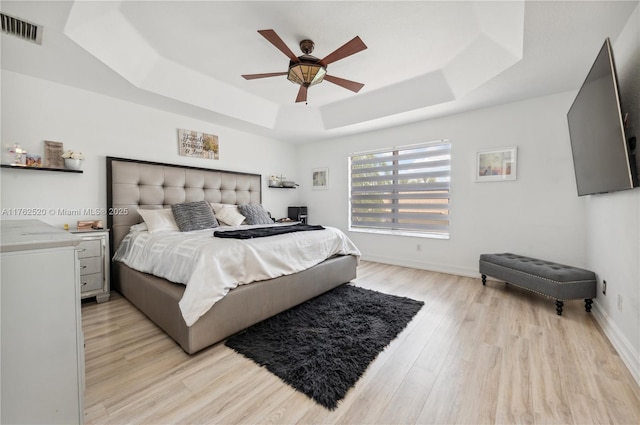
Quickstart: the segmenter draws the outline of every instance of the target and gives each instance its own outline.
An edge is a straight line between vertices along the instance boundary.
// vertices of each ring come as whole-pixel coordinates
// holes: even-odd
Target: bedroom
[[[455,113],[442,113],[429,119],[365,133],[329,137],[300,144],[242,129],[235,129],[238,120],[192,107],[185,112],[162,96],[146,94],[123,100],[131,87],[95,62],[59,63],[49,75],[41,64],[58,61],[55,50],[50,56],[15,58],[3,43],[17,43],[2,35],[2,144],[17,143],[37,154],[44,140],[62,141],[67,148],[81,150],[85,155],[83,175],[37,173],[2,170],[2,208],[37,207],[78,209],[105,206],[105,155],[263,174],[263,185],[267,176],[281,174],[301,184],[296,190],[264,189],[264,205],[275,217],[285,216],[287,205],[308,205],[310,221],[347,229],[347,157],[351,152],[446,138],[454,142],[453,177],[451,200],[451,239],[444,240],[350,233],[366,260],[477,278],[477,258],[481,252],[512,251],[594,269],[609,282],[607,295],[596,298],[594,316],[637,381],[640,374],[640,297],[639,196],[637,190],[583,198],[576,197],[565,114],[604,37],[611,37],[618,67],[626,69],[638,63],[638,35],[640,20],[637,2],[626,2],[622,7],[605,6],[614,16],[598,10],[599,4],[573,6],[582,9],[594,8],[595,16],[609,16],[612,20],[595,24],[584,37],[594,41],[576,66],[571,86],[544,93],[530,99],[506,101]],[[474,183],[473,178],[476,152],[483,149],[518,145],[518,180],[504,183]],[[219,135],[221,150],[220,160],[189,159],[177,155],[177,128],[192,129]],[[63,28],[66,11],[49,6],[15,5],[3,1],[2,10],[56,28]],[[273,54],[274,62],[285,58],[260,38],[253,27],[246,29],[246,38],[255,45],[252,54]],[[318,167],[329,168],[330,190],[312,191],[310,171]],[[58,227],[77,220],[107,217],[47,216],[46,221]],[[107,93],[90,85],[102,79],[113,84]],[[294,89],[284,84],[284,94],[293,109]],[[361,35],[365,41],[365,31],[344,28],[340,34]],[[310,106],[314,95],[328,88],[323,84],[310,90]],[[304,139],[306,134],[296,127],[297,139]],[[241,72],[269,71],[258,67]],[[619,295],[624,301],[621,309],[617,308]],[[556,63],[542,63],[541,67],[554,67]],[[24,44],[12,44],[24,52]],[[524,4],[532,10],[541,5]],[[278,81],[264,81],[270,87]],[[521,80],[521,86],[534,83]]]

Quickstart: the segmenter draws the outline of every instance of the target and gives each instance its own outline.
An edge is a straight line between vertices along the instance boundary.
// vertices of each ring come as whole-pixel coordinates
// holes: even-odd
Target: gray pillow
[[[239,205],[238,209],[241,214],[246,217],[245,223],[250,225],[257,224],[273,224],[274,222],[267,212],[262,206],[261,204],[246,204],[244,205]]]
[[[171,208],[176,222],[180,231],[184,232],[218,227],[218,223],[208,202],[203,200],[201,201],[191,202],[172,205]]]

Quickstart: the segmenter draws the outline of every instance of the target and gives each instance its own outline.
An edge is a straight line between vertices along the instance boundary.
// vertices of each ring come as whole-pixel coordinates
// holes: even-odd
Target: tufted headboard
[[[107,157],[107,226],[111,229],[110,246],[111,257],[131,226],[142,221],[137,209],[146,209],[167,208],[174,204],[203,200],[216,203],[234,204],[261,203],[261,175],[168,164],[112,157]]]

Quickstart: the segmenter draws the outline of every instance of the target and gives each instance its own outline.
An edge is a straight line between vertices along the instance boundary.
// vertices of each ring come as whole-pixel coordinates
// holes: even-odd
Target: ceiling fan
[[[288,71],[281,72],[241,75],[248,80],[278,76],[287,75],[287,79],[301,86],[295,102],[306,102],[308,88],[325,80],[357,93],[362,88],[364,84],[326,74],[329,64],[359,52],[368,48],[363,41],[357,36],[322,59],[310,55],[315,47],[313,41],[307,39],[300,41],[300,48],[304,54],[297,58],[273,29],[257,31],[290,59]]]

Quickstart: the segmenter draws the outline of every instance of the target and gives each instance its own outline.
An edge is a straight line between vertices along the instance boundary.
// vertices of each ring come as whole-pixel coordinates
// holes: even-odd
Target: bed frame
[[[136,271],[119,262],[111,262],[111,287],[119,292],[180,345],[187,353],[192,354],[220,341],[254,324],[349,281],[356,277],[357,259],[353,256],[334,257],[304,271],[291,275],[240,286],[230,291],[223,299],[219,301],[191,327],[186,326],[178,305],[185,287],[154,276]],[[261,175],[175,165],[112,157],[107,157],[107,223],[111,233],[110,242],[111,257],[131,226],[142,221],[136,209],[166,208],[175,203],[196,201],[204,199],[210,202],[232,204],[261,203]]]

